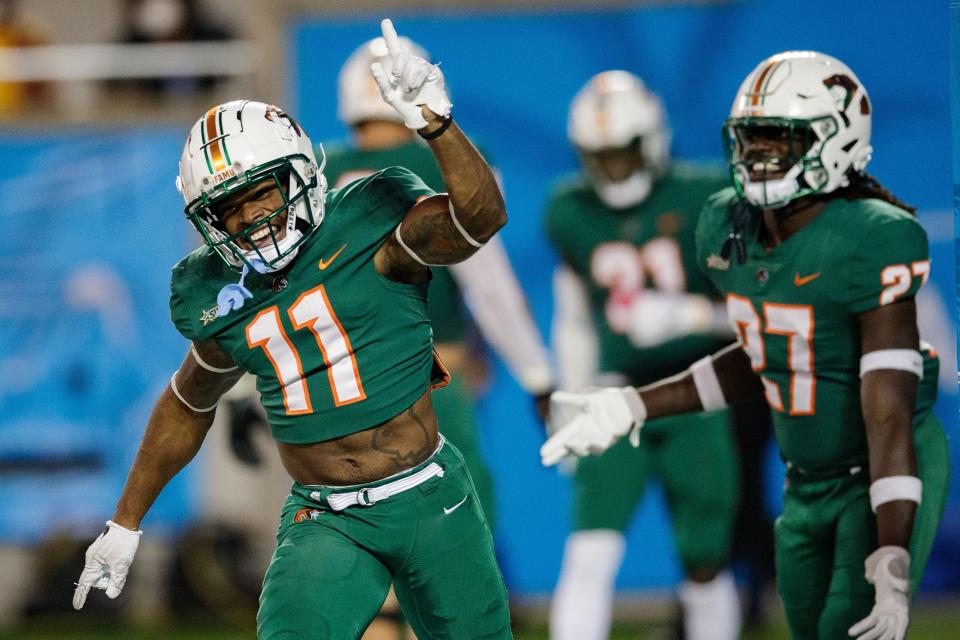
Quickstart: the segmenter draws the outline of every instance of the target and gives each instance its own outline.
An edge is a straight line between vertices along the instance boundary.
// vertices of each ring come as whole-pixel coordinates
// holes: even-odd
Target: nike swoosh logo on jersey
[[[321,258],[319,261],[318,266],[320,270],[325,270],[340,254],[345,248],[348,245],[345,243],[334,255],[327,260]]]
[[[806,276],[801,277],[799,273],[800,272],[796,272],[794,278],[794,285],[797,287],[801,287],[818,278],[821,274],[821,272],[817,272],[813,274]]]
[[[446,516],[453,512],[465,503],[469,496],[467,495],[459,502],[452,507],[443,509]]]

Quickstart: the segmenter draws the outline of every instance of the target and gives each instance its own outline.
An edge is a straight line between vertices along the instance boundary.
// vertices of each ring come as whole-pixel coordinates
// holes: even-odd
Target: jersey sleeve
[[[569,197],[566,193],[566,188],[558,187],[552,191],[545,206],[544,229],[548,239],[554,248],[565,261],[569,262],[572,249],[572,244],[570,238],[570,228],[567,201]]]
[[[174,269],[171,280],[170,315],[171,319],[179,333],[189,340],[195,340],[197,336],[189,313],[188,306],[186,302],[177,289],[176,282],[178,271]]]
[[[865,234],[852,258],[850,268],[850,307],[857,315],[902,299],[913,298],[929,277],[930,268],[927,235],[915,217],[904,215],[882,220]]]
[[[723,271],[720,256],[721,249],[730,229],[730,209],[732,193],[732,189],[724,189],[709,196],[698,216],[695,234],[695,247],[697,264],[716,289],[722,292],[723,288],[719,281]]]
[[[399,223],[410,209],[421,199],[435,195],[435,191],[426,185],[420,177],[405,168],[394,166],[379,171],[370,178],[370,208],[368,212],[372,222],[376,220],[391,227]]]

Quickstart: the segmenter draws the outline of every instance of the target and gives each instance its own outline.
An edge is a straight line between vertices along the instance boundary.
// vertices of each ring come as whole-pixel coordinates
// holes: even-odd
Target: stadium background
[[[829,52],[851,65],[870,92],[874,104],[873,173],[904,200],[916,204],[930,236],[934,268],[923,305],[945,364],[938,412],[954,442],[960,437],[956,388],[954,247],[950,211],[949,17],[946,4],[813,0],[604,7],[565,6],[561,12],[543,2],[525,11],[462,8],[393,11],[399,32],[423,44],[444,65],[459,122],[490,151],[502,173],[511,221],[502,234],[541,330],[549,332],[551,254],[540,231],[541,208],[551,179],[577,166],[564,134],[568,100],[590,75],[609,67],[637,72],[664,99],[673,129],[675,157],[722,161],[719,129],[739,82],[760,59],[780,49],[808,48]],[[154,398],[178,364],[186,346],[166,317],[169,267],[195,243],[173,183],[184,132],[199,110],[188,113],[70,125],[50,116],[42,127],[22,117],[0,131],[0,231],[4,239],[0,273],[0,539],[5,546],[38,547],[54,536],[93,537],[110,515]],[[482,440],[498,486],[501,560],[512,593],[521,604],[540,604],[555,582],[569,520],[570,480],[540,467],[536,453],[542,438],[526,397],[497,363],[491,387],[481,401]],[[261,53],[262,60],[282,60],[282,86],[248,84],[253,97],[286,105],[317,141],[343,138],[345,131],[336,119],[335,81],[341,63],[359,42],[377,35],[380,13],[319,15],[303,2],[284,13],[280,53]],[[666,591],[680,577],[661,500],[655,491],[633,523],[628,556],[617,583],[627,594]],[[201,486],[201,458],[168,486],[143,525],[147,535],[174,539],[208,511]],[[948,507],[920,599],[955,594],[960,587],[960,466],[954,446],[954,474]],[[766,491],[771,512],[778,512],[782,469],[771,450]],[[215,94],[216,102],[238,96]]]

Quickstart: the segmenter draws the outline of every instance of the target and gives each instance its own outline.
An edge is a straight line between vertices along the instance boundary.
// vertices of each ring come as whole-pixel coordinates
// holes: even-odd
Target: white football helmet
[[[613,70],[597,74],[577,93],[572,102],[568,120],[568,137],[580,154],[588,174],[599,197],[608,205],[615,208],[625,208],[642,202],[650,192],[654,180],[662,174],[669,160],[670,133],[662,104],[658,97],[647,89],[641,79],[625,71]],[[637,169],[624,179],[614,181],[599,171],[590,160],[591,155],[615,150],[632,150],[639,155]]]
[[[354,51],[344,64],[338,76],[338,114],[341,121],[348,125],[354,125],[366,121],[389,121],[403,123],[404,119],[397,110],[383,100],[379,88],[371,73],[371,65],[375,62],[381,62],[386,70],[390,68],[386,63],[388,53],[385,41],[381,36],[364,43]],[[429,54],[420,46],[404,36],[400,36],[399,41],[414,55],[430,61]]]
[[[177,186],[185,198],[187,216],[209,246],[216,250],[229,266],[238,269],[256,259],[262,261],[270,272],[282,269],[294,258],[304,240],[321,224],[324,214],[326,181],[314,155],[313,146],[308,136],[295,120],[278,107],[250,100],[236,100],[213,107],[192,126],[182,153]],[[216,212],[216,205],[224,199],[265,180],[274,180],[284,198],[285,204],[255,224],[230,236]],[[253,242],[250,237],[265,228],[269,230],[270,242]],[[282,238],[278,237],[278,217],[286,228]],[[254,249],[243,249],[237,242],[238,238]]]
[[[782,207],[793,200],[807,195],[828,193],[848,185],[851,174],[862,173],[871,157],[871,105],[866,90],[853,72],[842,62],[826,54],[810,51],[786,51],[764,60],[747,77],[739,89],[723,130],[734,184],[739,194],[753,205],[769,209]],[[751,138],[761,137],[778,130],[782,140],[790,141],[786,148],[796,148],[782,157],[750,157],[749,146]],[[777,177],[764,178],[769,173]]]

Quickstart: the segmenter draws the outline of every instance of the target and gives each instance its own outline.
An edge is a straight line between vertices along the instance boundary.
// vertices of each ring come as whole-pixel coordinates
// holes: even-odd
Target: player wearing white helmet
[[[679,371],[732,340],[711,285],[695,266],[694,237],[697,216],[708,196],[726,183],[723,173],[668,159],[670,135],[661,101],[635,76],[624,71],[607,71],[592,78],[577,94],[570,109],[568,136],[581,157],[583,170],[558,182],[547,206],[546,231],[563,260],[555,275],[554,337],[563,388],[574,390],[609,380],[639,385]],[[679,590],[687,639],[735,639],[739,633],[739,603],[727,566],[738,493],[736,454],[726,410],[707,415],[673,419],[646,431],[634,446],[622,442],[600,458],[577,463],[573,532],[567,540],[561,573],[551,608],[551,637],[557,640],[601,640],[609,633],[615,581],[624,553],[624,533],[644,495],[647,481],[656,476],[664,486],[686,580]]]
[[[931,346],[919,339],[914,298],[930,273],[926,234],[909,208],[864,171],[871,155],[871,103],[863,84],[843,62],[818,52],[788,51],[762,61],[742,84],[724,126],[733,186],[713,195],[701,216],[697,232],[698,262],[726,298],[729,321],[738,333],[740,343],[693,364],[687,372],[637,389],[632,387],[554,396],[555,411],[565,422],[541,451],[546,465],[569,453],[597,453],[654,418],[718,408],[747,397],[762,395],[773,410],[775,434],[788,470],[783,512],[776,524],[777,585],[787,613],[793,639],[852,638],[902,640],[907,632],[910,598],[921,578],[945,502],[949,462],[943,427],[930,410],[936,396],[938,360]]]
[[[282,511],[276,550],[265,579],[258,617],[258,638],[358,639],[381,605],[392,581],[418,637],[511,637],[505,587],[495,562],[490,531],[460,453],[439,434],[430,391],[449,377],[433,351],[425,300],[430,264],[449,264],[469,257],[506,222],[504,205],[491,170],[452,120],[441,70],[403,48],[388,19],[382,25],[390,57],[372,67],[382,97],[431,145],[449,193],[438,195],[404,168],[385,169],[342,189],[327,192],[307,135],[291,117],[275,107],[254,101],[235,101],[212,108],[192,128],[182,157],[180,180],[188,215],[206,242],[174,267],[171,285],[171,316],[178,330],[193,344],[157,403],[112,520],[88,550],[73,605],[81,609],[91,588],[105,589],[112,599],[122,590],[141,535],[140,523],[159,491],[200,449],[220,397],[246,371],[253,374],[285,468],[295,481]]]

